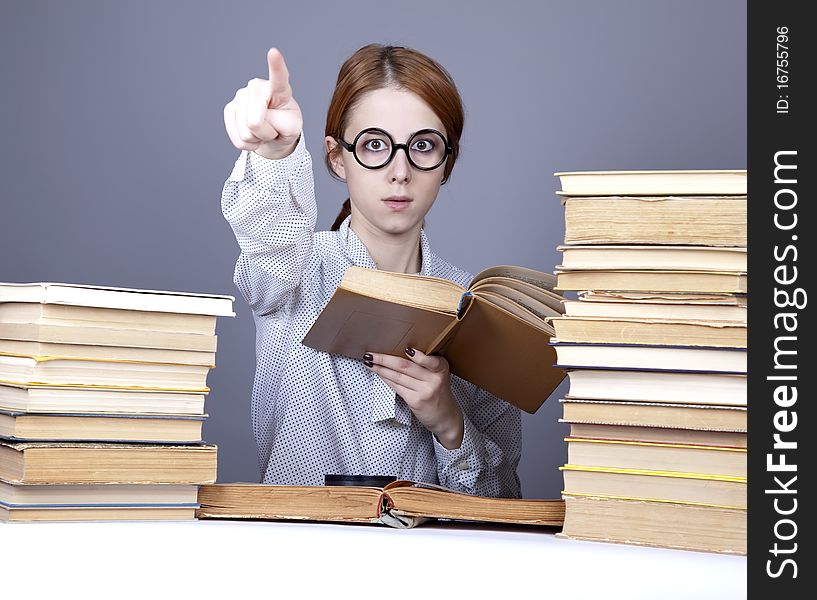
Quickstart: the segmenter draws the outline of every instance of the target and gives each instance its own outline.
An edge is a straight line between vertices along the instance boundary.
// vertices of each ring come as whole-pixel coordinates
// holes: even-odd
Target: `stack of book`
[[[52,283],[17,284],[0,283],[0,521],[64,520],[194,519],[199,485],[216,481],[216,447],[202,441],[207,374],[215,362],[217,316],[233,316],[233,297]]]
[[[567,464],[563,466],[565,510],[564,537],[742,554],[746,553],[747,459],[747,356],[746,171],[610,171],[559,173],[565,214],[565,240],[562,263],[557,269],[557,289],[577,293],[578,299],[565,301],[565,316],[553,318],[558,366],[567,369],[571,387],[563,403],[563,421],[570,423]]]

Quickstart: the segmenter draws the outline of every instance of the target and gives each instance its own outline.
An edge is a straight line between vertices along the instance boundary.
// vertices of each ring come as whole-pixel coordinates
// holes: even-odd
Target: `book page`
[[[469,286],[469,289],[474,287],[478,281],[491,277],[506,277],[522,281],[542,289],[553,292],[556,284],[556,277],[551,274],[524,267],[516,266],[505,265],[499,266],[491,267],[480,272],[473,278]]]

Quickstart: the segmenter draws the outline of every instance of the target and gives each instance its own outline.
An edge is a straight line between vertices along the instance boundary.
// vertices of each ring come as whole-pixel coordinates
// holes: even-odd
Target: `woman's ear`
[[[342,150],[337,141],[332,136],[325,136],[325,146],[330,165],[335,174],[340,178],[345,180],[345,167],[341,156]]]

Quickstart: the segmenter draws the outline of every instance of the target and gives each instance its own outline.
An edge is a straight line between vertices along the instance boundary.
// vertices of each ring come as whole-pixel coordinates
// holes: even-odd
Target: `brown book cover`
[[[548,344],[554,332],[546,318],[562,315],[561,296],[553,291],[555,276],[521,267],[502,266],[487,269],[476,276],[467,290],[455,283],[443,279],[352,267],[348,269],[335,293],[303,340],[304,344],[315,349],[360,359],[366,351],[403,356],[405,347],[414,347],[427,354],[440,354],[448,360],[451,372],[530,413],[534,413],[565,377],[565,371],[553,367],[556,361],[555,349]]]
[[[199,509],[196,515],[201,519],[248,519],[293,520],[384,524],[399,528],[409,528],[433,518],[472,521],[551,526],[561,527],[564,516],[564,502],[560,500],[535,500],[480,497],[452,491],[435,485],[398,480],[383,487],[347,486],[291,486],[238,483],[204,485],[199,490]]]

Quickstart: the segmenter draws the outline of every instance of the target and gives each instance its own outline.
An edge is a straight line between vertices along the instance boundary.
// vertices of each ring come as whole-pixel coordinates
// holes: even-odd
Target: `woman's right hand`
[[[241,150],[252,151],[268,159],[279,159],[288,156],[295,148],[302,130],[303,120],[301,111],[292,94],[287,67],[281,54],[277,49],[273,48],[268,51],[269,80],[251,79],[246,86],[237,91],[234,98],[224,107],[224,119],[227,133],[235,147]]]

